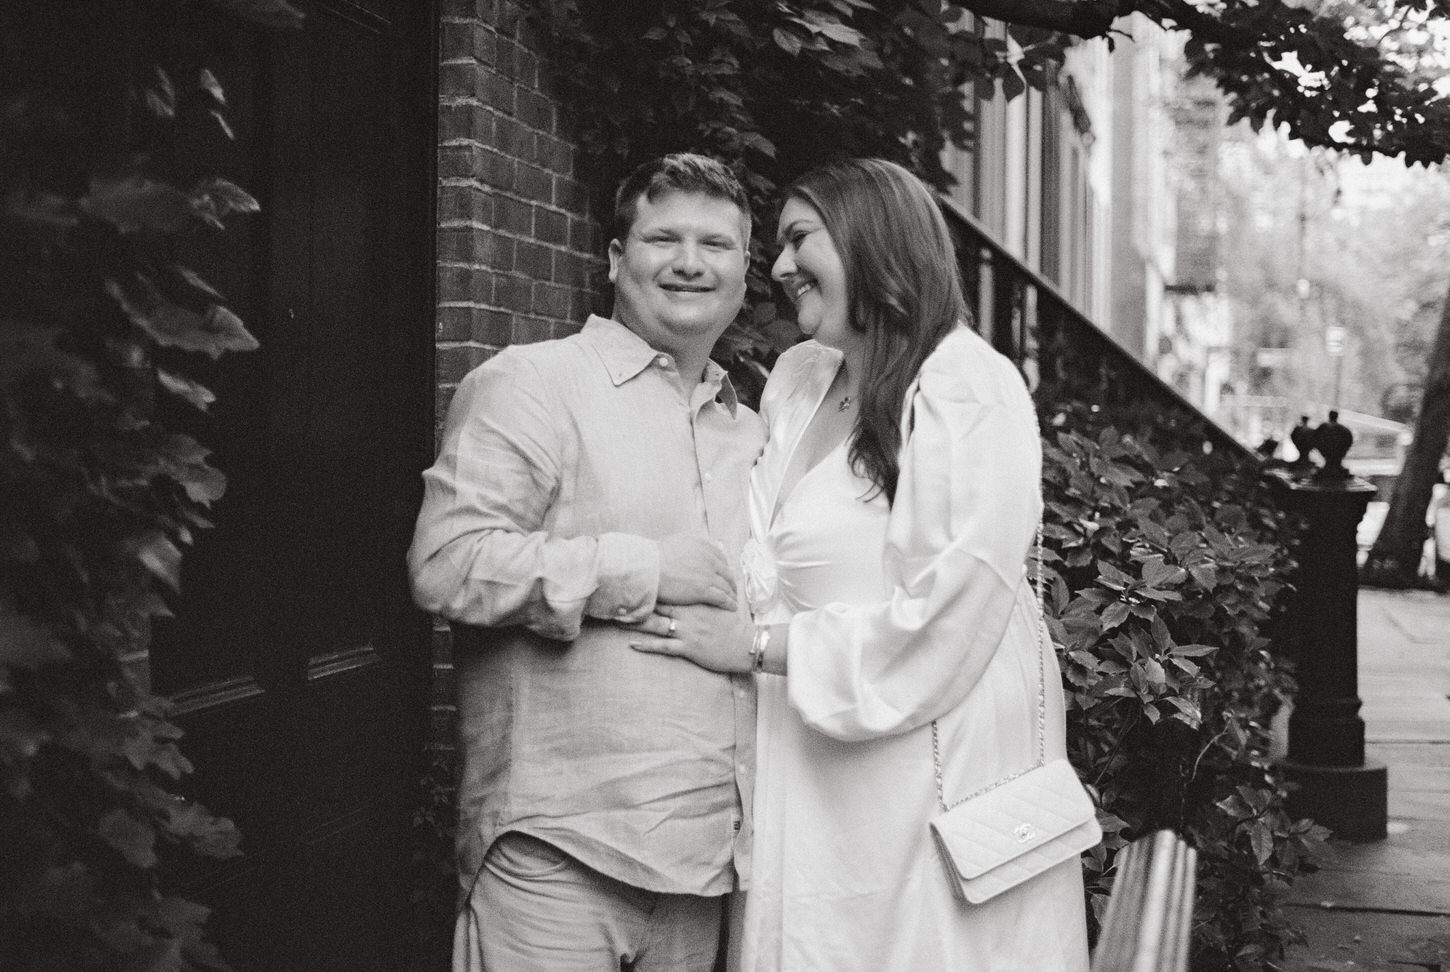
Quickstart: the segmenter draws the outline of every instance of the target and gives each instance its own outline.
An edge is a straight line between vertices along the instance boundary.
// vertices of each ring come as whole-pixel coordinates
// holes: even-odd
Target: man
[[[438,460],[429,470],[409,562],[417,604],[453,622],[462,765],[458,857],[465,902],[455,930],[454,970],[578,972],[711,970],[719,937],[722,896],[741,886],[748,867],[755,702],[749,677],[714,674],[685,661],[633,651],[626,625],[649,617],[656,604],[706,603],[736,611],[736,565],[748,532],[745,499],[749,470],[764,441],[760,419],[737,401],[729,379],[708,354],[743,303],[750,225],[746,195],[727,168],[702,156],[681,154],[646,163],[618,191],[608,275],[616,290],[611,320],[592,315],[579,335],[507,349],[464,377],[451,404]]]

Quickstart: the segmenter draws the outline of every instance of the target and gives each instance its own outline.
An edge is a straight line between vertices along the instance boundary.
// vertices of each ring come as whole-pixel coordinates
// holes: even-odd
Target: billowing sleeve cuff
[[[598,537],[597,558],[597,586],[587,602],[585,613],[591,617],[631,622],[642,620],[651,614],[655,606],[660,574],[659,548],[655,541],[638,535],[621,533],[606,533]]]

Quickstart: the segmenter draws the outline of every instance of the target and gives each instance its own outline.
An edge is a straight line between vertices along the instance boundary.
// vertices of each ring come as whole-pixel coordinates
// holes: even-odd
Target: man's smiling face
[[[612,240],[609,247],[609,278],[615,289],[614,318],[644,338],[651,346],[679,357],[690,352],[707,352],[740,310],[745,294],[749,218],[730,200],[703,194],[670,191],[651,200],[642,195],[637,202],[635,217],[625,240]]]

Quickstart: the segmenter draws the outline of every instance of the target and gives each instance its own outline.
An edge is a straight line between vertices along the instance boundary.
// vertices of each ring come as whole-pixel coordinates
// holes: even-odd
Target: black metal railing
[[[1257,462],[1258,457],[1157,375],[1075,307],[1053,285],[996,242],[984,226],[950,200],[940,202],[954,239],[968,301],[977,317],[977,328],[998,350],[1029,372],[1034,369],[1047,387],[1068,388],[1088,405],[1140,407],[1184,413],[1195,427],[1202,427],[1205,443],[1210,449]]]

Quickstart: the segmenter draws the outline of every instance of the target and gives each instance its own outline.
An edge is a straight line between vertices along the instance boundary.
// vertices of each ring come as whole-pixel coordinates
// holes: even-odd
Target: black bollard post
[[[1289,811],[1296,816],[1310,817],[1346,840],[1367,841],[1385,838],[1387,821],[1387,772],[1384,765],[1365,760],[1365,732],[1357,681],[1357,597],[1356,528],[1376,490],[1370,483],[1349,474],[1341,464],[1351,439],[1333,411],[1329,422],[1314,430],[1314,447],[1326,457],[1325,466],[1309,475],[1278,480],[1286,509],[1305,518],[1306,532],[1299,553],[1295,596],[1285,622],[1291,657],[1295,658],[1298,689],[1289,723],[1288,757],[1281,762],[1288,780],[1300,786],[1289,798]]]

